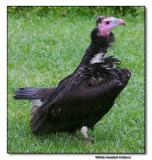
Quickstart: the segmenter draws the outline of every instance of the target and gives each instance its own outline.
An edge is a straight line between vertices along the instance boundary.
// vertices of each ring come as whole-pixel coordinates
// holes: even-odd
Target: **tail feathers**
[[[16,99],[20,99],[24,100],[29,99],[29,100],[38,99],[42,99],[49,94],[53,92],[55,88],[20,88],[16,90],[15,93],[14,98]]]

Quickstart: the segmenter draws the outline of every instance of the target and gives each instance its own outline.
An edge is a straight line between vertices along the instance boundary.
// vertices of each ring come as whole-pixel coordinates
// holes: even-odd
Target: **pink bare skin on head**
[[[114,17],[105,17],[101,22],[97,24],[97,27],[99,30],[100,35],[104,37],[106,36],[110,36],[109,35],[112,29],[118,26],[125,25],[125,21],[123,19],[119,19]]]

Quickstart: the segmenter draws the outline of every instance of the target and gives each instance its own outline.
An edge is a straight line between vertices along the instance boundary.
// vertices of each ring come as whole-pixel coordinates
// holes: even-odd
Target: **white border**
[[[133,6],[143,5],[147,7],[147,72],[147,110],[147,132],[147,154],[145,155],[130,155],[133,160],[139,159],[137,160],[144,159],[151,160],[152,158],[152,120],[151,116],[152,112],[152,104],[150,100],[150,99],[152,95],[152,70],[151,66],[152,60],[152,25],[152,5],[150,0],[108,0],[104,1],[100,0],[88,0],[84,1],[80,0],[29,0],[0,0],[0,123],[1,121],[0,130],[0,159],[9,160],[9,159],[20,160],[34,160],[47,159],[45,160],[54,159],[64,159],[62,158],[69,159],[79,159],[77,158],[84,159],[95,159],[95,155],[32,155],[28,154],[22,155],[11,155],[7,154],[7,121],[6,116],[7,108],[6,104],[7,104],[6,98],[7,100],[7,90],[6,92],[7,85],[6,80],[7,72],[6,70],[7,60],[7,16],[6,12],[7,6],[15,5],[13,6],[19,5],[17,6],[24,5],[24,6],[31,5],[36,6],[41,5],[48,6],[46,5],[58,6],[62,5],[63,6],[73,6],[77,5],[82,6],[92,6],[97,5],[102,6],[107,5],[105,6],[124,5],[128,5],[126,6],[135,5]]]

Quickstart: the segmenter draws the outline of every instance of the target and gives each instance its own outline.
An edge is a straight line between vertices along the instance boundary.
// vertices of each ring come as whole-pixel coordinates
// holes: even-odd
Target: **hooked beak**
[[[126,26],[126,24],[124,20],[122,19],[117,19],[117,25],[121,25]]]

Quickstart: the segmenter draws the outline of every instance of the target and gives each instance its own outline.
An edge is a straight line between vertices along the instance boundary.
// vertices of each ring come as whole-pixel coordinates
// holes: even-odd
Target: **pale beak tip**
[[[126,24],[124,20],[123,19],[119,19],[118,21],[118,25],[121,25],[126,26]]]

